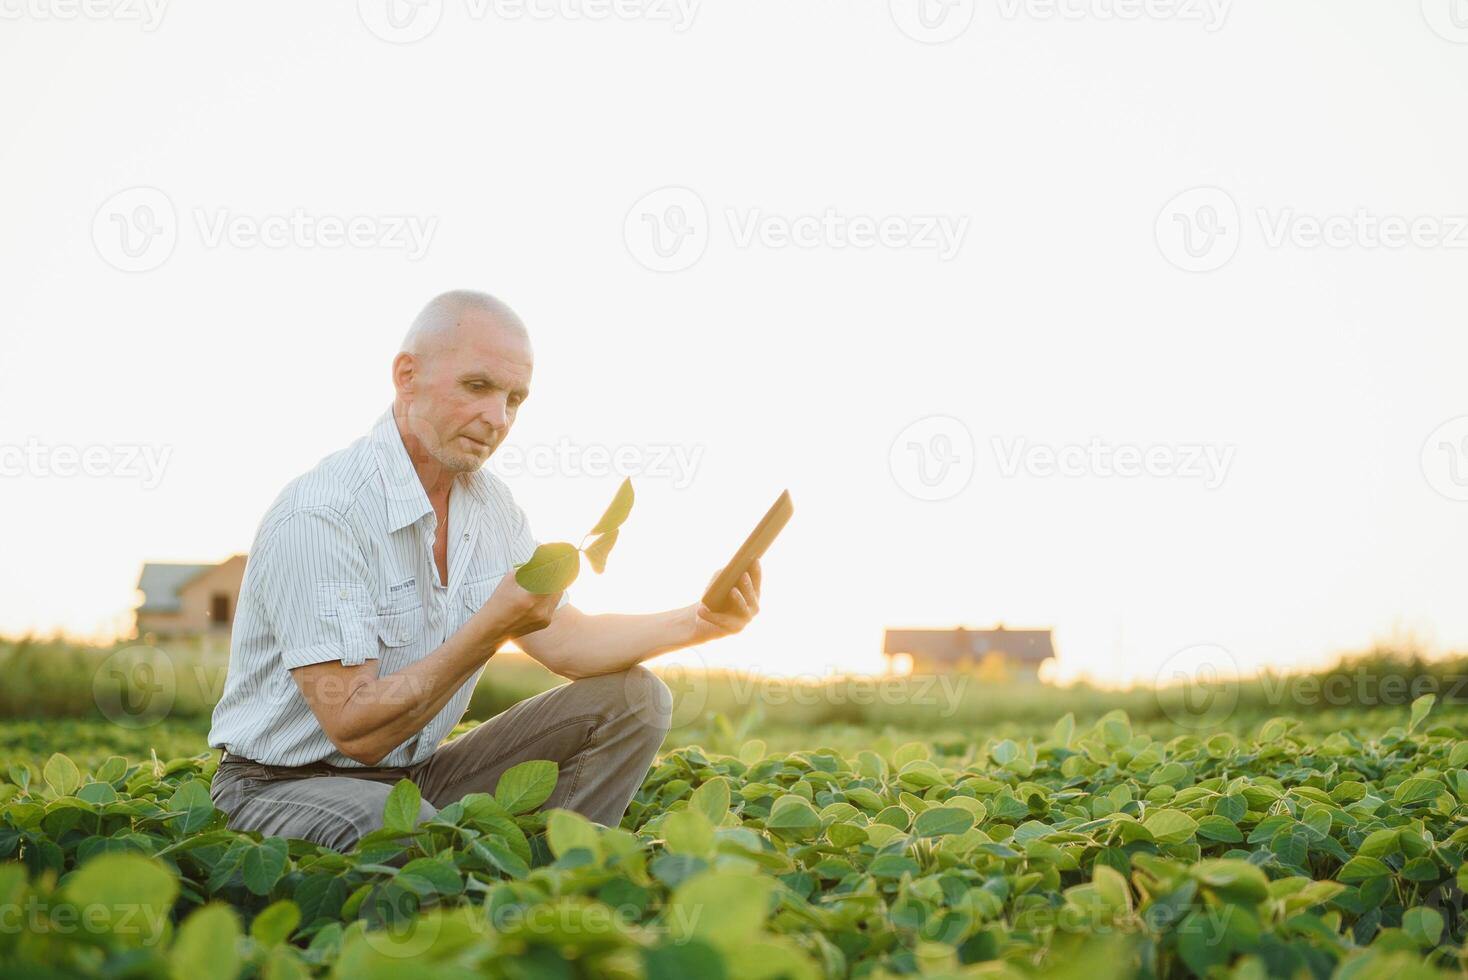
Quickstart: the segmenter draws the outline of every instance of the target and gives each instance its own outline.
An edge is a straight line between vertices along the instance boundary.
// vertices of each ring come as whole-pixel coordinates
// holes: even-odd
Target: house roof
[[[137,588],[144,592],[144,601],[137,611],[162,613],[177,612],[181,609],[179,590],[198,575],[217,566],[209,564],[158,563],[144,563]]]
[[[1013,661],[1037,664],[1054,657],[1052,631],[1048,629],[1007,629],[1001,626],[995,629],[972,630],[962,627],[947,630],[927,629],[886,630],[884,639],[883,654],[906,653],[929,661],[958,662],[966,658],[980,659],[992,653],[998,653]]]

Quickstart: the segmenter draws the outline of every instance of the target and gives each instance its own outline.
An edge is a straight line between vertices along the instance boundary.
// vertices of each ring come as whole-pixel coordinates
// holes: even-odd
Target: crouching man
[[[526,328],[507,306],[484,293],[452,292],[433,299],[416,318],[391,366],[396,398],[367,433],[288,484],[264,516],[250,551],[234,624],[226,685],[212,718],[209,745],[224,750],[210,794],[233,828],[309,840],[343,852],[380,825],[390,786],[407,776],[422,789],[421,820],[471,792],[492,792],[504,771],[526,760],[552,760],[560,766],[558,784],[545,806],[568,808],[604,825],[616,826],[645,776],[670,725],[671,692],[640,663],[653,656],[740,631],[757,612],[761,576],[757,564],[732,593],[730,612],[715,613],[701,603],[648,615],[586,615],[569,604],[567,594],[531,595],[516,583],[512,566],[532,555],[538,543],[504,481],[482,467],[506,436],[529,393],[533,358]],[[508,640],[570,683],[526,700],[447,743],[489,658]]]

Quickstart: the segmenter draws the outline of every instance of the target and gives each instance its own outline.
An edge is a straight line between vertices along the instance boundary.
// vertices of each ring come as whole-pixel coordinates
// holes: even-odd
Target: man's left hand
[[[723,611],[713,611],[700,601],[696,607],[693,644],[740,632],[759,612],[759,598],[762,574],[759,562],[755,560],[733,589],[730,590],[727,608]],[[710,585],[717,576],[717,571],[710,581]]]

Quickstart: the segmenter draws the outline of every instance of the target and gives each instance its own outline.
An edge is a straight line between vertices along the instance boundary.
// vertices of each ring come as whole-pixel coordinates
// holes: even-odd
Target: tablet
[[[711,611],[720,612],[728,611],[730,593],[755,560],[761,557],[783,528],[793,513],[793,506],[788,489],[782,492],[732,559],[709,586],[701,600]]]

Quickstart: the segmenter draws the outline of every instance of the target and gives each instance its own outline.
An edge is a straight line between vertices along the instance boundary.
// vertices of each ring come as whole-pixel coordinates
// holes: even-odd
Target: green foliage
[[[594,571],[599,574],[604,573],[606,560],[616,541],[620,527],[629,515],[634,501],[634,493],[630,478],[624,478],[609,506],[588,535],[593,541],[580,547],[564,542],[541,544],[527,561],[516,566],[516,580],[526,591],[538,594],[551,594],[568,588],[579,575],[581,553],[585,554]]]
[[[735,731],[724,752],[687,744],[658,759],[618,827],[603,827],[570,810],[545,809],[558,780],[554,763],[534,760],[508,770],[491,793],[472,793],[419,824],[420,790],[408,779],[392,787],[382,827],[346,855],[303,841],[229,830],[209,798],[210,756],[133,763],[113,755],[85,768],[63,753],[0,761],[0,909],[48,911],[0,934],[0,975],[165,976],[193,978],[362,976],[876,978],[909,975],[1339,977],[1435,976],[1464,968],[1468,760],[1460,718],[1419,700],[1382,731],[1320,729],[1313,719],[1279,716],[1235,734],[1156,731],[1115,710],[1082,725],[1073,716],[1024,731],[922,741],[869,732],[846,751],[824,745],[828,731],[803,732],[803,750],[771,749],[785,734],[747,741]]]

